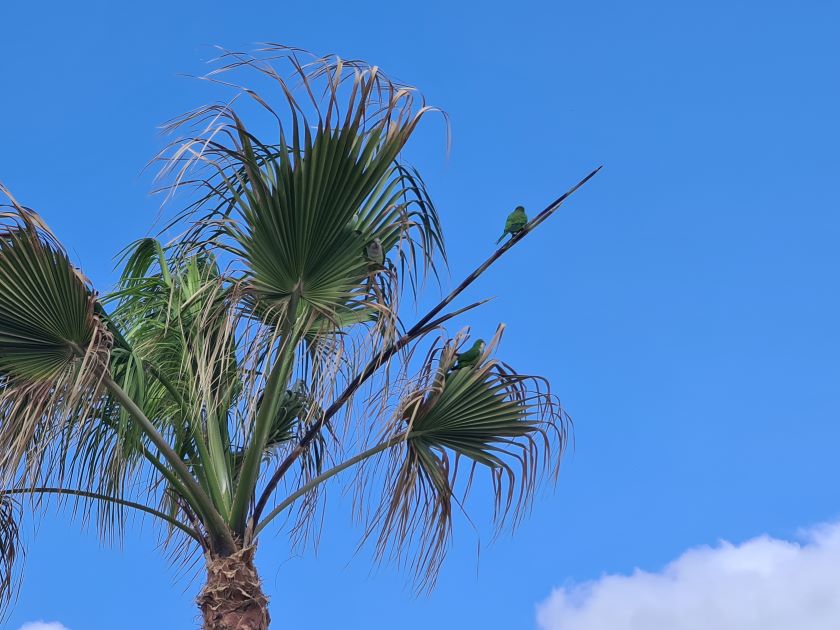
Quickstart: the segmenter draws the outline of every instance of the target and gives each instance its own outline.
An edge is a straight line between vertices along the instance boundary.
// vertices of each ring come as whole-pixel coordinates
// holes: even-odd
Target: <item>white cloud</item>
[[[28,622],[19,628],[19,630],[70,630],[65,626],[58,622],[52,622],[37,621],[33,622]]]
[[[804,534],[800,543],[762,536],[736,546],[723,541],[719,546],[690,549],[658,573],[649,573],[637,569],[631,576],[607,575],[590,582],[558,588],[537,607],[538,626],[543,630],[833,630],[840,628],[840,523],[812,529]]]

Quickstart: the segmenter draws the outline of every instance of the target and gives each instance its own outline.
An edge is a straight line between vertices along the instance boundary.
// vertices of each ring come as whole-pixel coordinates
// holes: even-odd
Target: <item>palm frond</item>
[[[31,494],[31,507],[35,512],[49,507],[35,488],[52,486],[69,490],[59,505],[72,504],[72,513],[84,521],[96,517],[97,530],[106,538],[121,534],[127,497],[133,493],[154,496],[154,480],[148,473],[141,445],[131,425],[120,421],[121,409],[110,400],[104,386],[113,357],[111,353],[113,337],[89,282],[72,264],[51,231],[35,212],[20,205],[2,188],[8,200],[7,210],[0,212],[0,478],[4,494],[0,498],[0,556],[0,600],[6,597],[11,560],[18,551],[17,530],[13,513],[16,502],[9,494]]]
[[[386,269],[366,258],[366,248],[376,240],[400,259],[400,269],[409,277],[433,267],[435,251],[442,251],[441,223],[418,174],[395,161],[429,106],[415,103],[415,92],[386,78],[377,68],[335,58],[314,58],[304,65],[293,50],[271,46],[262,59],[239,56],[208,78],[219,83],[221,74],[243,69],[255,70],[269,78],[286,105],[285,114],[249,88],[239,88],[272,115],[277,125],[277,143],[264,144],[251,133],[232,104],[205,107],[172,122],[171,130],[194,126],[203,132],[175,142],[167,158],[167,171],[176,173],[176,183],[199,182],[208,192],[180,218],[193,222],[183,242],[195,248],[223,244],[244,263],[252,311],[266,322],[277,318],[292,293],[299,292],[301,312],[310,309],[335,327],[383,317],[397,306],[394,286],[380,296],[369,288]],[[285,78],[272,66],[278,60],[291,66],[291,77]],[[207,175],[191,180],[184,179],[202,165]],[[297,88],[290,86],[291,79],[299,81]],[[345,313],[356,312],[348,321]]]
[[[122,331],[131,357],[155,368],[154,379],[134,379],[138,385],[128,389],[155,421],[159,431],[171,436],[176,451],[191,467],[222,513],[228,509],[233,488],[234,451],[230,423],[232,411],[243,390],[237,355],[236,329],[238,325],[233,285],[223,276],[212,254],[203,253],[185,258],[167,257],[162,245],[153,239],[145,239],[135,244],[126,258],[119,289],[106,299],[117,304],[110,318]]]
[[[400,453],[392,459],[384,501],[372,519],[379,528],[377,556],[391,555],[400,563],[410,564],[417,578],[419,588],[431,588],[446,552],[451,531],[454,506],[464,504],[475,475],[482,469],[488,472],[493,484],[494,515],[497,531],[507,522],[515,526],[528,510],[542,472],[557,473],[560,459],[567,440],[568,419],[542,379],[518,374],[505,364],[489,357],[501,336],[501,326],[477,366],[454,370],[456,342],[431,353],[417,384],[404,398],[398,410],[395,431],[406,431],[406,437]]]
[[[12,210],[0,213],[0,418],[0,475],[7,484],[19,476],[34,483],[50,474],[61,474],[75,443],[91,430],[93,424],[84,421],[97,411],[102,399],[102,380],[107,368],[112,338],[95,312],[95,295],[86,280],[72,265],[55,238],[38,216],[9,197]]]
[[[205,77],[216,84],[232,85],[221,76],[248,69],[270,82],[282,106],[276,109],[253,89],[234,85],[269,115],[277,130],[276,142],[262,143],[246,124],[241,101],[201,108],[174,121],[169,129],[189,130],[187,137],[176,140],[165,156],[164,172],[174,175],[174,188],[193,182],[204,192],[174,223],[189,225],[178,246],[184,257],[215,249],[233,254],[232,276],[237,278],[244,313],[277,333],[253,338],[270,344],[247,352],[274,360],[263,372],[268,399],[257,409],[245,444],[246,456],[230,518],[243,528],[246,504],[258,479],[257,459],[265,449],[277,399],[287,384],[275,381],[290,378],[291,366],[303,337],[312,348],[320,338],[351,329],[364,330],[380,348],[396,336],[402,271],[410,278],[433,267],[435,254],[442,244],[439,220],[418,174],[398,164],[398,156],[429,107],[417,99],[414,90],[389,80],[377,68],[335,58],[316,58],[302,64],[297,51],[272,46],[263,57],[222,56],[227,65]],[[289,77],[284,77],[271,65],[279,60],[288,65]],[[390,254],[399,258],[399,266],[389,259]],[[272,349],[279,341],[284,352]]]
[[[45,486],[75,489],[71,496],[74,511],[84,521],[96,517],[98,531],[106,538],[120,535],[124,521],[123,508],[129,495],[155,496],[156,477],[150,472],[139,431],[105,390],[104,381],[121,370],[130,371],[131,361],[123,361],[121,351],[112,354],[113,333],[88,282],[73,265],[40,216],[8,197],[10,209],[0,213],[0,477],[5,491],[18,492]],[[45,506],[37,494],[31,505],[37,510]]]

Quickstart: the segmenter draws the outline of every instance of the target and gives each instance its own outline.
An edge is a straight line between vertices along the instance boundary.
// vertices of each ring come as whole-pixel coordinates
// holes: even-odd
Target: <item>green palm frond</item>
[[[171,435],[178,453],[191,467],[220,510],[228,509],[233,489],[232,475],[234,468],[230,420],[233,409],[244,388],[239,373],[235,332],[238,323],[230,283],[221,273],[212,255],[203,253],[184,258],[168,258],[161,244],[152,239],[144,239],[134,245],[126,259],[119,289],[107,298],[117,304],[110,318],[122,331],[131,357],[155,368],[155,376],[143,382],[144,396],[139,385],[129,387],[164,434]]]
[[[210,191],[191,211],[195,226],[185,239],[198,248],[221,241],[243,261],[252,311],[267,322],[275,321],[294,292],[300,296],[299,311],[313,310],[324,321],[339,327],[347,322],[346,313],[355,312],[349,323],[378,318],[394,301],[393,296],[373,296],[368,286],[383,270],[371,266],[364,249],[375,239],[380,239],[386,252],[397,255],[407,276],[432,267],[435,251],[441,251],[442,239],[437,214],[417,173],[396,163],[397,156],[429,107],[415,104],[414,91],[391,81],[377,69],[337,59],[317,59],[303,66],[294,52],[277,47],[268,60],[280,59],[292,66],[291,78],[286,80],[264,60],[249,59],[237,61],[222,69],[227,72],[244,67],[258,70],[273,81],[287,105],[285,116],[252,90],[242,90],[270,112],[278,124],[278,143],[267,145],[255,139],[233,106],[212,106],[198,110],[173,123],[173,129],[213,119],[206,133],[176,142],[168,163],[170,169],[179,169],[177,182],[191,172],[190,167],[205,165],[211,172],[202,182]],[[289,87],[289,79],[299,80],[303,87],[296,91]],[[343,95],[348,105],[342,111],[337,104]],[[194,215],[209,204],[197,221]],[[312,96],[324,92],[323,99]]]
[[[12,500],[6,493],[32,495],[31,507],[37,511],[47,507],[36,488],[55,487],[67,492],[58,505],[73,504],[72,513],[85,521],[95,516],[98,531],[106,538],[121,534],[127,496],[135,492],[145,500],[156,495],[154,478],[144,464],[142,444],[136,427],[120,420],[121,410],[108,395],[105,384],[110,377],[109,368],[118,357],[110,352],[113,338],[94,292],[82,274],[73,266],[52,233],[36,213],[19,205],[4,189],[9,201],[9,210],[0,212],[0,481],[0,496],[5,514]],[[11,530],[4,528],[3,535],[11,535]]]
[[[14,211],[0,214],[0,220],[5,219],[7,224],[0,227],[0,373],[7,377],[43,381],[60,375],[92,345],[104,346],[102,328],[93,311],[93,295],[86,282],[73,267],[50,233],[36,223],[35,214],[18,207]]]
[[[567,418],[542,379],[521,375],[489,356],[501,337],[501,327],[477,366],[452,371],[456,352],[455,344],[449,344],[438,353],[437,365],[427,361],[425,383],[408,394],[398,416],[401,430],[406,432],[402,457],[393,462],[386,501],[375,516],[380,528],[376,554],[381,557],[390,552],[398,561],[411,564],[421,589],[433,586],[439,566],[445,554],[452,526],[453,504],[462,505],[477,469],[487,470],[492,478],[495,521],[499,529],[509,519],[515,525],[528,509],[541,474],[547,467],[555,473],[567,438]],[[461,497],[456,497],[461,459],[466,462],[468,481]],[[417,552],[413,557],[408,552],[413,546]]]
[[[307,416],[309,403],[305,395],[296,387],[294,388],[285,391],[281,397],[279,404],[270,426],[265,447],[266,455],[279,446],[296,436],[298,423]],[[262,405],[262,392],[257,399],[257,406]],[[237,450],[237,459],[241,459],[241,453]]]
[[[0,419],[0,471],[5,482],[20,474],[34,481],[61,469],[67,461],[69,449],[91,427],[83,421],[101,402],[101,383],[108,363],[111,336],[95,313],[95,296],[84,278],[72,265],[52,234],[35,213],[22,207],[9,197],[12,210],[0,213]]]
[[[399,164],[397,158],[424,115],[432,110],[410,88],[393,82],[376,68],[335,58],[316,58],[302,64],[297,51],[274,46],[260,59],[234,54],[224,60],[233,61],[207,78],[230,87],[229,74],[239,70],[254,70],[271,84],[282,106],[276,109],[253,89],[240,87],[241,93],[268,113],[277,131],[275,142],[261,142],[244,121],[242,101],[200,108],[171,123],[170,130],[190,130],[187,137],[175,141],[165,157],[164,173],[174,174],[174,187],[196,182],[202,192],[199,200],[176,219],[175,224],[190,224],[178,246],[184,257],[215,249],[233,254],[231,275],[237,278],[242,312],[273,331],[257,354],[271,360],[262,372],[267,404],[257,407],[245,439],[246,454],[231,516],[235,528],[244,528],[246,507],[259,476],[258,461],[266,447],[272,418],[290,376],[301,340],[311,347],[322,337],[356,328],[376,340],[373,345],[382,347],[397,334],[399,291],[406,279],[397,277],[400,270],[411,278],[432,268],[435,254],[442,244],[438,218],[418,174]],[[381,243],[385,260],[371,260],[368,253],[371,243]],[[271,63],[280,61],[288,65],[289,77],[283,77]]]

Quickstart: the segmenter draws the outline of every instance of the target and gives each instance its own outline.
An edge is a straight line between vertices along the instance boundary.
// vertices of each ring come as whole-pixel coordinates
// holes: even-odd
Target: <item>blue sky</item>
[[[108,3],[4,3],[1,10],[0,178],[22,202],[40,210],[85,271],[103,291],[114,280],[113,257],[125,243],[147,233],[160,208],[144,165],[163,145],[159,124],[218,95],[199,82],[178,75],[205,73],[214,44],[243,49],[268,40],[367,60],[420,89],[452,117],[453,146],[447,159],[441,121],[428,120],[408,156],[423,171],[442,216],[451,254],[451,285],[489,253],[507,211],[520,202],[534,213],[599,163],[606,168],[552,219],[481,279],[464,298],[498,297],[465,323],[489,336],[499,321],[508,325],[501,356],[523,371],[546,374],[575,420],[576,449],[568,454],[556,492],[546,492],[516,534],[491,543],[486,526],[481,536],[461,522],[435,593],[414,599],[404,575],[388,564],[371,572],[368,552],[354,553],[359,531],[349,526],[347,499],[331,494],[320,551],[292,557],[282,537],[263,539],[259,557],[277,628],[535,628],[537,607],[554,588],[641,569],[656,572],[689,548],[767,535],[789,541],[803,528],[839,518],[840,338],[838,171],[840,164],[840,45],[836,36],[840,7],[833,2],[743,2],[455,3],[285,3],[149,2],[126,7]],[[122,548],[102,548],[94,533],[46,517],[31,546],[23,591],[8,628],[36,619],[58,620],[72,630],[193,628],[196,584],[180,578],[156,550],[153,532],[132,528]]]

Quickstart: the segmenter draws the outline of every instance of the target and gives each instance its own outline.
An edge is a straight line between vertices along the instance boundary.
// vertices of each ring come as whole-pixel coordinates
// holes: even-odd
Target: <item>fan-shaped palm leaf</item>
[[[34,508],[42,505],[41,497],[54,493],[84,503],[83,518],[98,507],[100,531],[105,535],[116,531],[121,524],[121,513],[112,507],[125,505],[125,480],[137,463],[137,452],[120,432],[116,418],[118,413],[106,394],[112,337],[101,317],[95,295],[84,277],[72,265],[50,230],[35,213],[21,206],[3,189],[9,200],[9,210],[0,212],[0,466],[2,517],[0,531],[0,587],[8,586],[8,569],[16,553],[16,531],[12,494],[28,494]],[[0,593],[0,605],[7,592]]]
[[[415,543],[417,552],[411,561],[422,587],[431,587],[445,552],[450,529],[460,459],[471,461],[469,480],[474,476],[476,465],[488,469],[493,479],[496,523],[501,526],[510,513],[515,524],[531,501],[541,467],[557,465],[566,440],[566,417],[541,379],[519,375],[500,362],[488,358],[501,335],[501,327],[477,366],[454,370],[455,347],[452,343],[441,351],[437,368],[426,367],[432,382],[408,395],[399,417],[406,427],[403,458],[395,461],[387,501],[377,514],[381,527],[377,551],[380,556],[389,551],[401,561],[408,561],[408,549]],[[552,443],[558,451],[552,455]]]
[[[11,210],[0,214],[0,395],[0,472],[4,493],[26,492],[36,498],[57,488],[79,501],[86,501],[85,516],[93,506],[98,507],[103,533],[120,525],[120,514],[108,506],[125,505],[125,478],[133,473],[135,483],[143,479],[136,470],[141,458],[151,462],[162,474],[178,477],[182,494],[194,501],[222,538],[226,535],[218,517],[178,456],[137,404],[114,380],[130,372],[131,361],[120,363],[120,355],[111,356],[113,330],[87,281],[73,266],[48,228],[35,213],[22,207],[9,196]],[[125,410],[131,414],[131,430],[121,417]],[[161,455],[174,472],[159,462]],[[158,514],[163,519],[175,523],[173,518]],[[147,443],[160,454],[148,451]]]
[[[208,164],[213,171],[205,182],[211,192],[195,207],[212,200],[212,209],[197,223],[206,229],[203,237],[194,229],[188,238],[196,248],[221,238],[244,262],[254,312],[267,321],[275,321],[293,293],[299,294],[298,310],[310,309],[337,326],[345,324],[347,311],[388,308],[385,299],[374,305],[367,287],[370,277],[379,273],[365,257],[365,247],[378,238],[387,252],[396,251],[407,274],[416,269],[419,258],[425,270],[442,244],[438,219],[418,174],[396,163],[396,158],[428,107],[415,108],[412,91],[390,81],[376,69],[338,60],[317,60],[304,67],[293,53],[275,49],[292,67],[292,77],[301,81],[309,101],[298,102],[288,84],[272,67],[247,58],[223,69],[228,72],[242,66],[259,69],[276,83],[288,106],[286,119],[252,91],[245,91],[270,111],[278,122],[278,144],[264,145],[253,136],[232,106],[212,106],[192,113],[173,123],[173,129],[212,116],[214,123],[204,135],[178,142],[169,158],[170,167],[182,166],[182,176],[191,164]],[[348,106],[340,112],[338,102],[344,89]],[[364,321],[370,317],[357,314],[350,321]],[[326,95],[320,100],[313,96],[320,88]]]
[[[180,247],[198,252],[214,246],[233,252],[239,262],[244,310],[278,332],[267,340],[282,343],[282,350],[266,347],[260,354],[272,358],[270,368],[265,370],[265,403],[258,406],[246,444],[246,451],[231,517],[235,528],[244,527],[245,511],[258,479],[258,461],[266,447],[271,422],[291,373],[297,345],[306,336],[329,334],[360,323],[376,322],[368,330],[382,340],[393,338],[396,325],[397,283],[378,279],[389,267],[366,257],[370,243],[379,241],[386,252],[396,252],[409,276],[418,269],[417,258],[427,270],[441,241],[438,219],[418,175],[397,164],[397,156],[429,108],[422,104],[416,107],[412,90],[388,80],[378,69],[336,59],[317,59],[307,66],[301,64],[296,52],[277,46],[273,60],[281,59],[291,65],[291,78],[301,82],[302,100],[269,62],[233,55],[235,61],[219,71],[228,73],[239,68],[258,69],[278,89],[287,107],[284,115],[250,89],[241,89],[270,114],[277,124],[277,142],[267,145],[251,133],[232,104],[200,109],[172,123],[173,129],[211,121],[199,134],[175,142],[167,159],[170,170],[178,170],[176,185],[195,167],[209,168],[209,175],[198,177],[207,194],[180,218],[194,221]]]
[[[99,402],[102,379],[106,369],[111,339],[104,326],[94,312],[94,294],[80,273],[75,270],[50,232],[35,214],[12,201],[12,211],[0,214],[0,297],[0,418],[0,471],[5,482],[18,473],[18,466],[23,460],[33,480],[43,476],[42,464],[51,452],[45,445],[56,443],[66,445],[86,429],[78,420]],[[58,460],[64,463],[67,453],[58,454]]]

